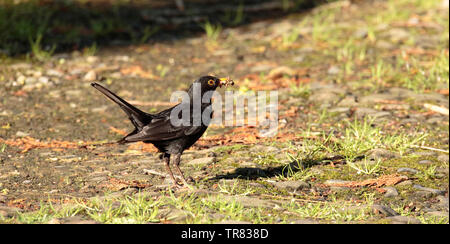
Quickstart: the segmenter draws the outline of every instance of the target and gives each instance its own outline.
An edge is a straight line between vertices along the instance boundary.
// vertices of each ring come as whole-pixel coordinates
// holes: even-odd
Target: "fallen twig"
[[[341,183],[332,183],[326,184],[330,186],[345,187],[367,187],[378,188],[382,186],[388,186],[395,185],[399,183],[408,179],[408,177],[403,175],[393,174],[389,175],[385,175],[378,177],[380,178],[372,179],[368,179],[360,181],[353,181]]]
[[[147,174],[151,174],[159,176],[166,178],[169,177],[169,174],[163,173],[150,169],[143,169],[144,173]],[[181,179],[181,177],[177,175],[174,175],[175,178]]]
[[[449,152],[450,151],[441,149],[429,147],[427,146],[411,145],[411,147],[424,149],[429,150],[435,151],[442,152],[449,154]]]
[[[134,105],[141,106],[173,106],[178,104],[179,103],[165,102],[159,101],[147,102],[135,100],[133,100],[129,101],[129,103]]]
[[[434,105],[426,103],[425,102],[424,107],[438,113],[440,113],[448,116],[449,114],[449,109],[447,108]]]

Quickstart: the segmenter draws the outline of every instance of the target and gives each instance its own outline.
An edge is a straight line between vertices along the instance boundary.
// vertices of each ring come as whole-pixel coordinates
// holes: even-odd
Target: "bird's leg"
[[[184,185],[190,188],[192,187],[187,183],[187,182],[184,176],[184,175],[179,167],[181,160],[181,153],[177,153],[179,154],[176,154],[174,159],[175,161],[175,167],[180,175]]]
[[[164,154],[163,156],[163,160],[165,164],[166,168],[166,169],[168,172],[173,181],[173,184],[178,187],[177,182],[169,166],[170,162],[170,154]]]

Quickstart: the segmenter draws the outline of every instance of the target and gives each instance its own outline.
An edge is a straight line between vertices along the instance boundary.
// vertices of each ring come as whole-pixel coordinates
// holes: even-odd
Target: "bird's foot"
[[[194,186],[190,184],[185,181],[182,180],[182,182],[172,182],[171,188],[180,190],[184,189],[188,189],[193,190],[196,188]]]
[[[191,190],[195,190],[195,187],[194,186],[190,184],[185,181],[183,183],[183,187],[188,188]]]

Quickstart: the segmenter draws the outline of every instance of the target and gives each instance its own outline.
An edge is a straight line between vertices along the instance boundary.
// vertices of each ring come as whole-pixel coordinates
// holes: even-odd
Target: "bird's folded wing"
[[[178,139],[187,135],[191,135],[196,133],[201,130],[201,126],[176,126],[172,125],[170,121],[170,117],[165,117],[161,118],[156,118],[152,120],[149,124],[143,127],[143,129],[135,134],[130,135],[123,139],[129,142],[142,141],[157,141]]]

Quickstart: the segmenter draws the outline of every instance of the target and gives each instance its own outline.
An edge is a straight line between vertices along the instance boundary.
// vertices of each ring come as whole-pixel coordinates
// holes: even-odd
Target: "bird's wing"
[[[191,135],[201,131],[202,127],[200,126],[175,126],[171,124],[169,116],[165,116],[160,118],[154,118],[148,125],[144,126],[142,130],[139,131],[135,134],[127,136],[124,140],[129,142],[144,141],[157,141],[177,139],[183,137],[187,135]]]

